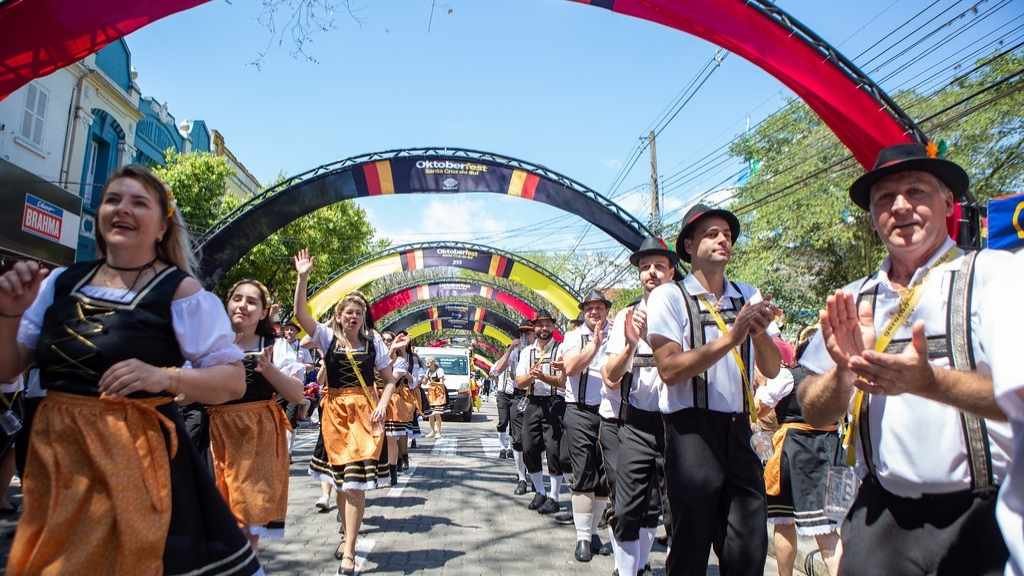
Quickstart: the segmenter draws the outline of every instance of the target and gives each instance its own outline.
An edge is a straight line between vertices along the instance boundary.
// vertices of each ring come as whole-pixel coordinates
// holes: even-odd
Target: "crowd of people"
[[[1024,574],[1024,490],[1020,489],[1024,388],[1015,329],[1024,324],[1024,260],[1007,252],[961,250],[947,234],[946,219],[969,186],[963,169],[916,144],[882,149],[876,166],[851,184],[851,201],[867,213],[888,254],[876,272],[836,290],[824,303],[818,324],[801,331],[793,347],[780,336],[780,310],[765,293],[725,274],[742,224],[729,210],[697,204],[686,213],[673,250],[661,239],[649,237],[629,256],[643,295],[620,311],[599,291],[584,296],[577,325],[561,335],[555,317],[544,310],[519,327],[519,337],[492,366],[500,457],[515,461],[515,495],[533,494],[526,507],[575,526],[574,560],[612,555],[618,576],[645,574],[660,525],[664,525],[668,575],[705,575],[712,548],[725,575],[763,575],[771,527],[779,573],[793,574],[798,535],[814,537],[830,575]],[[441,438],[447,395],[443,368],[413,353],[408,333],[377,332],[366,297],[354,291],[335,303],[325,323],[311,315],[305,297],[315,257],[304,249],[295,255],[294,322],[275,327],[271,292],[257,279],[240,280],[220,299],[197,282],[186,228],[168,187],[143,167],[122,167],[103,187],[97,222],[101,259],[52,270],[24,260],[0,275],[0,378],[4,404],[0,483],[20,473],[24,503],[7,566],[8,574],[262,574],[258,553],[261,539],[283,537],[288,506],[290,453],[296,425],[314,417],[319,429],[308,473],[322,488],[315,508],[327,513],[336,501],[340,532],[338,574],[352,574],[368,489],[397,484],[424,416],[433,439]],[[568,510],[561,513],[562,486],[570,493]],[[12,502],[0,499],[0,515],[12,511]]]

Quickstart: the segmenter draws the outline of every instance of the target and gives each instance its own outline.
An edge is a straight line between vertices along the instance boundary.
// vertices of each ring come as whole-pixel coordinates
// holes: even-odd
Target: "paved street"
[[[495,408],[492,401],[468,423],[445,422],[445,437],[437,443],[422,440],[411,456],[412,473],[401,478],[403,483],[397,488],[378,490],[369,494],[366,518],[359,543],[358,565],[366,574],[531,575],[611,574],[614,567],[611,558],[597,556],[587,565],[573,560],[575,537],[573,526],[563,526],[526,508],[531,496],[513,496],[515,470],[511,460],[497,459],[498,447],[494,432]],[[332,555],[339,541],[335,513],[317,514],[312,506],[319,495],[319,487],[306,477],[306,466],[315,438],[315,431],[301,429],[294,461],[287,532],[285,540],[267,544],[260,553],[269,574],[334,574],[338,564]],[[650,561],[657,574],[663,574],[665,550],[657,545]],[[563,508],[568,507],[569,495],[565,490],[560,498]],[[769,574],[774,574],[774,562],[769,558]]]

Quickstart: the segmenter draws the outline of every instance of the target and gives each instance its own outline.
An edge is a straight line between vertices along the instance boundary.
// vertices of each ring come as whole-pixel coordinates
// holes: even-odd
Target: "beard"
[[[548,340],[552,337],[552,332],[553,331],[549,330],[542,329],[537,331],[537,338],[543,340]]]

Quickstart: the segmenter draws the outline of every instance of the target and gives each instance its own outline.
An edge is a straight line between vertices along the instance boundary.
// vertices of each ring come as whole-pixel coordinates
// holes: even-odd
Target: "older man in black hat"
[[[502,458],[513,458],[517,471],[517,483],[514,494],[519,495],[526,494],[529,490],[524,461],[521,435],[523,419],[523,413],[517,406],[525,397],[526,391],[516,386],[516,368],[523,350],[532,344],[533,336],[533,327],[530,320],[525,320],[518,326],[519,338],[508,346],[500,359],[492,366],[491,375],[498,378],[497,404],[498,412],[498,422],[497,426]]]
[[[870,213],[871,223],[889,254],[875,273],[851,283],[829,296],[821,317],[821,329],[800,361],[814,376],[808,376],[798,393],[808,422],[815,425],[831,424],[850,414],[850,431],[844,442],[863,482],[841,529],[844,550],[839,573],[850,575],[1001,574],[1008,555],[995,521],[996,488],[1005,475],[1011,449],[1011,431],[994,399],[986,336],[1001,312],[991,308],[994,281],[1013,263],[1009,253],[989,250],[964,253],[948,235],[945,222],[957,201],[966,195],[970,179],[960,166],[937,156],[935,145],[905,144],[882,149],[874,168],[856,180],[849,190],[853,203]]]
[[[640,301],[623,309],[615,318],[607,349],[608,358],[602,371],[606,383],[608,404],[602,403],[601,445],[605,459],[605,472],[610,481],[615,509],[610,529],[618,574],[636,574],[643,570],[649,557],[663,505],[659,488],[660,477],[663,473],[664,449],[664,434],[659,402],[664,390],[650,347],[647,342],[647,301],[654,288],[672,282],[679,257],[659,238],[648,237],[630,257],[630,263],[638,268],[643,297]]]
[[[682,282],[654,288],[647,302],[648,338],[666,391],[659,402],[665,428],[665,465],[669,503],[672,510],[672,544],[666,568],[671,575],[704,575],[710,548],[714,544],[724,574],[762,575],[767,551],[766,508],[762,464],[750,445],[752,423],[756,418],[751,386],[755,364],[766,377],[778,375],[781,357],[770,336],[779,332],[772,322],[777,309],[752,286],[727,280],[725,270],[741,228],[738,219],[730,211],[697,205],[687,212],[675,248],[682,259],[691,262],[691,272]]]
[[[527,392],[527,403],[524,416],[522,435],[525,463],[530,480],[537,493],[528,507],[542,514],[550,514],[559,511],[558,498],[562,477],[559,449],[562,433],[562,418],[566,405],[558,390],[565,387],[565,374],[554,366],[558,350],[558,343],[552,338],[556,320],[547,311],[539,311],[533,321],[535,342],[521,353],[516,370],[516,385]],[[541,459],[542,453],[546,455],[547,464],[551,485],[550,493],[544,488]]]
[[[604,362],[609,330],[608,316],[612,303],[600,291],[594,290],[580,303],[583,324],[566,334],[559,352],[559,362],[567,377],[565,397],[566,409],[564,417],[565,437],[572,474],[571,499],[572,515],[577,534],[575,559],[580,562],[590,562],[594,553],[610,553],[610,549],[603,547],[595,531],[608,503],[608,487],[604,477],[603,467],[599,446],[599,434],[601,419],[598,413],[603,395],[601,368]]]

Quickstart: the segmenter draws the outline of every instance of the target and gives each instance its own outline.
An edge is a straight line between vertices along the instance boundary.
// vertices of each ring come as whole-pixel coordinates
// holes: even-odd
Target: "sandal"
[[[342,561],[349,560],[353,563],[351,568],[346,568],[343,566],[339,566],[337,574],[342,575],[348,576],[356,574],[355,561],[355,557],[346,555],[341,559]]]
[[[344,557],[344,536],[342,533],[342,537],[334,554],[334,558],[337,560],[342,560]]]

